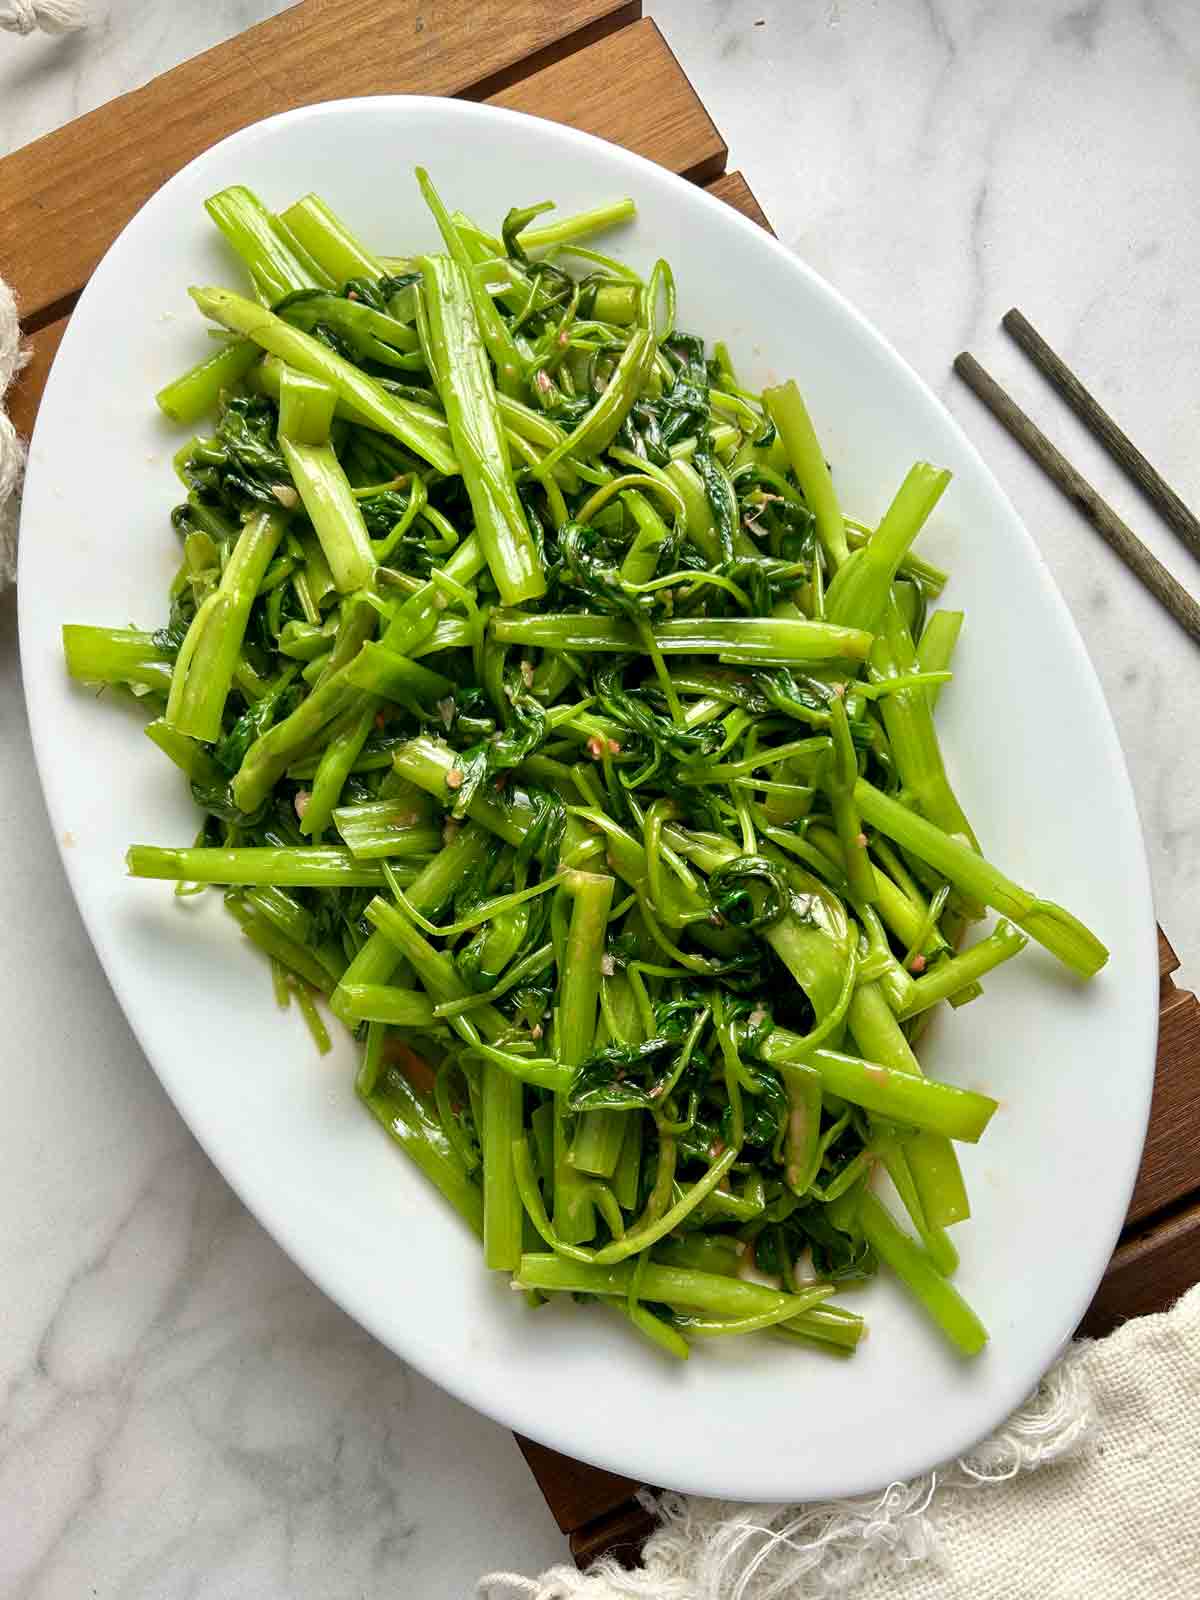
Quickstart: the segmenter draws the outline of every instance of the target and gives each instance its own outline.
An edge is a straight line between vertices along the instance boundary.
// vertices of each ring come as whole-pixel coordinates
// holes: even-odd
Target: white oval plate
[[[21,531],[21,642],[31,726],[48,805],[82,916],[129,1021],[179,1111],[242,1198],[308,1275],[376,1336],[464,1401],[549,1447],[648,1482],[725,1498],[787,1500],[862,1492],[964,1451],[1022,1401],[1072,1332],[1102,1273],[1126,1209],[1148,1114],[1156,1024],[1155,934],[1144,853],[1125,764],[1100,688],[1075,629],[1031,540],[982,462],[935,398],[871,327],[827,285],[759,229],[695,187],[613,146],[536,119],[447,100],[374,98],[309,107],[243,130],[198,158],[152,197],[111,248],[82,295],[51,373],[32,446]],[[849,513],[874,522],[915,458],[949,465],[956,477],[920,547],[954,572],[947,602],[967,612],[955,679],[938,708],[949,763],[986,851],[1017,879],[1080,914],[1112,947],[1112,963],[1092,985],[1078,984],[1037,947],[988,978],[983,1000],[939,1017],[924,1061],[932,1074],[994,1093],[1003,1104],[980,1148],[963,1151],[975,1217],[957,1231],[961,1287],[991,1329],[991,1345],[973,1364],[956,1359],[893,1284],[879,1281],[857,1297],[871,1333],[854,1360],[840,1362],[759,1339],[704,1346],[677,1369],[596,1308],[551,1305],[536,1313],[482,1266],[478,1245],[354,1100],[351,1043],[318,1060],[297,1015],[276,1012],[266,972],[211,895],[202,906],[123,875],[129,842],[188,843],[197,823],[184,787],[128,710],[69,684],[58,632],[64,621],[159,626],[179,552],[167,516],[180,494],[169,464],[181,437],[155,412],[153,392],[208,347],[186,286],[242,281],[201,203],[222,185],[247,183],[275,207],[315,188],[379,250],[406,254],[438,243],[410,170],[425,163],[447,201],[496,226],[507,207],[551,197],[569,211],[630,193],[641,219],[608,245],[644,271],[662,253],[680,280],[680,325],[729,342],[737,368],[756,384],[794,374],[804,391]]]

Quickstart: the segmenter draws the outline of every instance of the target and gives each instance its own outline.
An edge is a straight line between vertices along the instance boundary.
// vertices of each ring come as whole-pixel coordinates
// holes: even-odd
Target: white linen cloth
[[[1196,1600],[1200,1595],[1200,1291],[1198,1284],[1170,1312],[1130,1321],[1104,1340],[1075,1342],[1020,1411],[969,1456],[876,1496],[822,1505],[752,1506],[667,1495],[659,1501],[660,1526],[645,1547],[643,1568],[629,1573],[606,1561],[581,1574],[568,1566],[555,1567],[536,1579],[497,1573],[481,1580],[478,1591],[490,1600],[846,1600]]]

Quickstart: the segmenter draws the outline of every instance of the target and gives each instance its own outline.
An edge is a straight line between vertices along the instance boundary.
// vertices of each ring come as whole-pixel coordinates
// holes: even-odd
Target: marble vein
[[[0,806],[12,843],[0,881],[0,969],[11,975],[5,1015],[5,1105],[0,1134],[0,1588],[2,1600],[346,1600],[352,1596],[466,1597],[486,1569],[536,1570],[561,1557],[562,1544],[509,1436],[450,1401],[382,1350],[308,1284],[243,1209],[179,1123],[125,1026],[77,919],[40,803],[21,699],[12,596],[0,602]],[[1194,199],[1200,160],[1200,14],[1188,0],[953,0],[827,0],[647,0],[784,240],[862,308],[946,400],[1013,498],[1061,586],[1109,695],[1141,807],[1160,914],[1193,986],[1200,980],[1200,759],[1194,734],[1196,652],[949,374],[953,354],[968,343],[1193,593],[1200,592],[1200,569],[999,331],[1000,315],[1016,302],[1068,358],[1186,499],[1200,505],[1195,392],[1200,360],[1200,221]],[[112,0],[90,37],[0,43],[0,151],[9,150],[280,8],[279,0],[216,0],[204,8],[154,0]]]

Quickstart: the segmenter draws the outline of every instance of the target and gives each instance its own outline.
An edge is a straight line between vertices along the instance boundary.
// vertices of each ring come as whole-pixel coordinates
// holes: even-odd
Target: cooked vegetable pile
[[[755,1331],[847,1354],[861,1338],[863,1319],[829,1297],[888,1266],[961,1353],[979,1352],[987,1332],[951,1283],[958,1256],[946,1230],[970,1212],[953,1141],[980,1139],[996,1102],[923,1075],[913,1048],[937,1005],[975,1002],[983,976],[1034,938],[1086,978],[1108,953],[1070,914],[1013,883],[985,859],[944,769],[933,718],[963,617],[931,608],[946,576],[910,552],[950,475],[919,462],[874,530],[847,519],[796,385],[748,391],[723,348],[676,328],[672,269],[660,260],[647,280],[580,241],[633,215],[630,201],[538,226],[542,205],[509,212],[498,238],[446,207],[418,171],[445,252],[405,260],[376,256],[314,195],[274,216],[244,187],[213,196],[207,210],[249,272],[250,293],[193,288],[196,306],[225,333],[213,355],[158,395],[168,418],[212,428],[177,452],[186,497],[171,516],[183,555],[160,632],[66,626],[63,641],[73,677],[132,690],[152,703],[148,735],[185,774],[204,820],[191,848],[132,847],[133,875],[176,880],[178,893],[218,884],[247,938],[269,957],[278,1000],[297,999],[323,1049],[329,1041],[315,995],[362,1041],[357,1094],[535,1304],[556,1293],[600,1300],[671,1356],[686,1357],[693,1338]],[[874,1191],[882,1168],[909,1219],[903,1228]],[[996,928],[958,954],[963,931],[991,907]]]

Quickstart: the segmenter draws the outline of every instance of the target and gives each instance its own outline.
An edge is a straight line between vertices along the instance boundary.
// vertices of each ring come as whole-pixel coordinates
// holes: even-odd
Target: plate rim
[[[688,196],[690,202],[722,219],[719,225],[753,239],[757,250],[765,247],[838,308],[905,379],[927,398],[1008,518],[1055,609],[1061,635],[1080,662],[1114,759],[1113,777],[1129,801],[1139,873],[1133,896],[1142,926],[1137,945],[1155,951],[1155,920],[1144,830],[1119,733],[1087,648],[1049,567],[1008,495],[942,399],[870,320],[832,284],[774,236],[706,190],[628,150],[588,134],[530,114],[474,102],[419,95],[348,96],[298,107],[247,125],[195,156],[139,207],[107,249],[80,295],[61,345],[70,353],[78,310],[88,302],[96,274],[143,215],[216,151],[252,141],[277,126],[342,114],[369,115],[377,108],[401,104],[468,121],[536,123],[564,143],[594,147]],[[63,841],[61,797],[50,780],[52,734],[35,712],[40,670],[23,671],[23,688],[38,775],[59,854],[80,915],[111,989],[157,1078],[194,1138],[249,1211],[311,1281],[384,1345],[459,1400],[497,1422],[579,1460],[629,1476],[662,1482],[661,1473],[630,1464],[631,1454],[579,1447],[552,1425],[525,1417],[503,1394],[481,1393],[465,1375],[432,1370],[397,1344],[394,1331],[344,1287],[334,1287],[335,1272],[313,1256],[321,1251],[292,1232],[286,1206],[277,1209],[253,1198],[212,1147],[212,1135],[198,1131],[143,1036],[138,1006],[115,971],[83,880],[83,862]],[[1154,1081],[1158,1016],[1156,953],[1127,1003],[1140,1032],[1138,1053],[1141,1076],[1142,1102],[1126,1172],[1107,1192],[1122,1203],[1104,1262],[1119,1236],[1139,1169]],[[689,1468],[671,1477],[680,1491],[743,1501],[780,1499],[781,1486],[775,1477],[749,1478],[731,1495],[727,1481]],[[24,600],[32,539],[22,537],[18,555],[18,625],[23,662],[37,659],[29,646],[35,626],[31,604]],[[981,1432],[968,1429],[958,1453],[963,1453],[1005,1418],[1037,1382],[1040,1372],[1009,1386],[1013,1401]],[[1046,1371],[1068,1343],[1106,1268],[1101,1267],[1088,1290],[1062,1316],[1069,1326],[1045,1363]],[[39,485],[42,473],[35,450],[45,405],[64,369],[61,349],[49,376],[31,443],[29,480]],[[856,1494],[881,1486],[880,1476],[868,1473],[832,1486],[830,1496]],[[915,1475],[933,1464],[918,1450],[906,1475]]]

